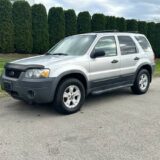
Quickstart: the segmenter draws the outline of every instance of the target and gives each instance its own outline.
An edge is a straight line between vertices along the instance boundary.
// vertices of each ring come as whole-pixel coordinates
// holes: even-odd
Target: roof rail
[[[128,33],[139,33],[139,31],[125,31]]]
[[[121,32],[117,30],[101,30],[99,31],[94,31],[94,33],[101,33],[114,32]],[[123,31],[120,33],[139,33],[139,31]]]
[[[113,32],[120,32],[117,30],[101,30],[99,31],[94,31],[94,33],[100,33]]]

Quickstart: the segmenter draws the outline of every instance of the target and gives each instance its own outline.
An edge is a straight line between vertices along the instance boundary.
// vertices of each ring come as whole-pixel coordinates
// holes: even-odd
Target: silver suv
[[[102,93],[107,91],[124,87],[131,87],[134,94],[142,94],[146,93],[152,80],[152,74],[155,66],[153,49],[145,36],[141,34],[131,33],[107,32],[102,32],[100,33],[90,33],[71,36],[64,39],[57,44],[44,55],[19,60],[5,64],[5,71],[2,75],[1,84],[3,89],[9,93],[12,97],[29,102],[40,103],[46,103],[53,102],[53,106],[59,111],[63,113],[73,113],[79,110],[83,104],[87,95],[91,93],[96,94]]]

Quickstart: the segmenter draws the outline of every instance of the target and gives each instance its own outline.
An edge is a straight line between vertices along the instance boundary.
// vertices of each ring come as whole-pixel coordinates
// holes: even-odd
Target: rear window
[[[152,51],[151,47],[149,43],[145,37],[141,36],[137,36],[135,37],[138,42],[142,48],[145,52],[149,52]]]

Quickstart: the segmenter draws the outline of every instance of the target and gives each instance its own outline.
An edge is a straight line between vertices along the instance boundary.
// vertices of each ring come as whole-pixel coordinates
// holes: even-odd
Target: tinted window
[[[152,51],[151,47],[149,43],[145,37],[139,36],[134,37],[136,38],[138,42],[145,52],[147,52]]]
[[[104,37],[102,38],[98,41],[98,42],[95,47],[95,50],[100,50],[101,52],[101,50],[105,52],[105,56],[107,57],[112,56],[116,56],[117,54],[117,49],[115,39],[114,37]]]
[[[137,53],[137,49],[135,44],[131,37],[127,36],[118,36],[119,41],[120,45],[121,54],[123,55]]]

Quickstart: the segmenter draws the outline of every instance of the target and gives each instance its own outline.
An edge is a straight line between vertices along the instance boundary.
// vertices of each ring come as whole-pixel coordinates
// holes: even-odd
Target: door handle
[[[134,60],[137,61],[141,58],[138,57],[135,57]]]
[[[118,63],[120,61],[116,60],[112,60],[114,61],[111,61],[111,63]]]

